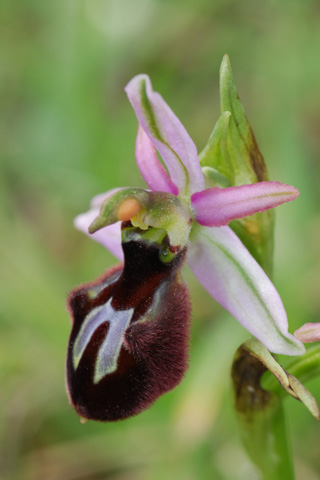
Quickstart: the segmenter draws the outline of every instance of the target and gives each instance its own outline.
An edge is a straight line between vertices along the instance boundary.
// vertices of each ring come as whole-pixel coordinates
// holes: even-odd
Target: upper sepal
[[[150,79],[147,75],[142,74],[133,78],[126,87],[125,90],[134,109],[139,122],[145,132],[161,155],[168,169],[172,182],[178,187],[180,196],[187,196],[204,188],[204,180],[197,154],[196,146],[180,121],[163,99],[159,93],[153,91]]]
[[[178,188],[174,183],[158,158],[155,147],[150,139],[141,126],[139,125],[137,134],[135,154],[138,167],[142,176],[151,190],[171,193],[177,196],[179,192]]]

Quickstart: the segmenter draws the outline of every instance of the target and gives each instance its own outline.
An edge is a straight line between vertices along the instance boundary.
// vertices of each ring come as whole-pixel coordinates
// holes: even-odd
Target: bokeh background
[[[114,424],[80,423],[65,397],[64,366],[70,321],[66,308],[66,295],[74,286],[95,278],[116,260],[103,248],[73,228],[73,217],[87,209],[91,196],[117,186],[144,186],[133,157],[137,122],[122,88],[136,74],[146,72],[184,124],[201,151],[219,115],[218,71],[224,52],[230,55],[237,87],[273,179],[293,184],[302,192],[298,200],[277,209],[274,281],[281,294],[288,313],[291,331],[308,321],[319,321],[320,255],[319,251],[320,95],[320,5],[318,0],[196,0],[55,0],[2,0],[0,4],[1,43],[0,48],[0,137],[1,141],[0,228],[1,273],[0,304],[0,478],[6,480],[174,480],[255,480],[259,478],[243,451],[232,407],[230,368],[234,352],[248,334],[204,292],[187,269],[184,275],[189,283],[194,307],[190,368],[182,384],[138,417]],[[285,405],[298,478],[312,480],[320,478],[320,427],[302,405],[289,397]],[[320,380],[313,380],[307,385],[320,401]]]

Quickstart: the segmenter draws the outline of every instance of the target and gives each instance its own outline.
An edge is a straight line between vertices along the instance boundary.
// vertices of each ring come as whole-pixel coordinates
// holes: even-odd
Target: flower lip
[[[175,387],[181,380],[187,367],[189,332],[190,304],[186,287],[178,276],[178,272],[184,262],[186,248],[180,250],[170,263],[163,263],[160,258],[161,245],[140,241],[124,242],[125,263],[123,269],[113,269],[98,281],[75,290],[70,297],[69,302],[73,320],[73,325],[69,341],[67,363],[67,383],[70,400],[79,415],[87,419],[102,421],[117,421],[139,413],[150,406],[159,396]],[[122,228],[128,228],[130,223],[125,223]]]

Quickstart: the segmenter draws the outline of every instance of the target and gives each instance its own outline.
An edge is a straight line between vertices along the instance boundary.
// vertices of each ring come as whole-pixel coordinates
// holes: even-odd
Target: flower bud
[[[163,261],[170,247],[167,235],[160,241],[152,241],[152,235],[131,226],[129,221],[123,224],[123,238],[124,264],[110,270],[95,282],[82,286],[71,293],[69,299],[70,312],[73,318],[73,325],[69,341],[67,361],[67,382],[70,401],[81,418],[104,421],[114,421],[126,418],[136,414],[149,407],[159,396],[175,387],[181,380],[187,368],[190,307],[188,292],[179,272],[185,259],[186,247],[171,253],[170,261]]]

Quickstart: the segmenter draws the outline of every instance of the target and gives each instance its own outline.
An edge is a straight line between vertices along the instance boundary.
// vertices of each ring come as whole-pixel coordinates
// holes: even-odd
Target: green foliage
[[[294,480],[294,474],[292,462],[292,456],[287,437],[287,431],[282,400],[274,394],[261,388],[260,380],[266,369],[260,358],[253,354],[249,344],[244,343],[236,352],[232,369],[232,374],[234,393],[235,409],[243,442],[247,452],[252,461],[258,468],[263,480]]]
[[[237,92],[234,81],[229,57],[225,54],[220,69],[220,100],[221,114],[206,146],[200,154],[201,165],[205,168],[204,172],[207,176],[207,186],[236,186],[268,180],[267,169]],[[272,276],[273,256],[274,210],[268,211],[232,221],[230,225],[257,261],[270,277]]]

